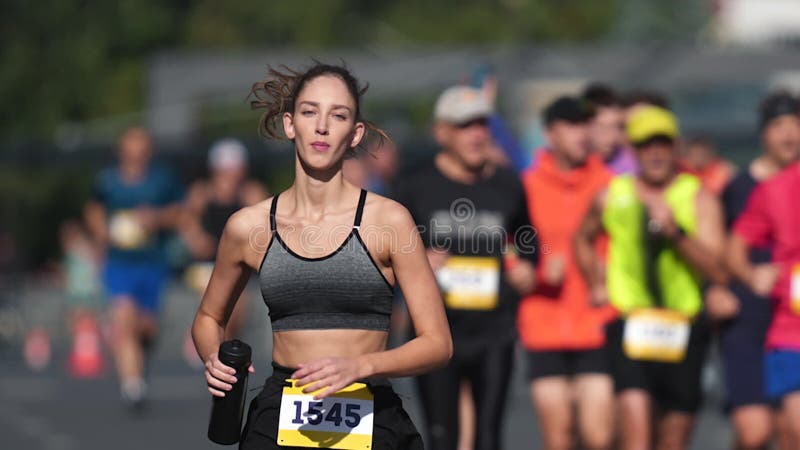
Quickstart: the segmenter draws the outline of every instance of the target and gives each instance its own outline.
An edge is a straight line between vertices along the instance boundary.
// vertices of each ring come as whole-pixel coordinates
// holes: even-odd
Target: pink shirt
[[[734,224],[733,232],[743,238],[750,246],[771,246],[773,250],[773,261],[781,267],[780,277],[772,293],[775,302],[772,322],[767,334],[766,344],[768,349],[784,349],[800,351],[800,311],[793,313],[791,305],[791,280],[793,267],[800,264],[800,163],[794,163],[772,178],[759,184],[750,196],[745,210]]]

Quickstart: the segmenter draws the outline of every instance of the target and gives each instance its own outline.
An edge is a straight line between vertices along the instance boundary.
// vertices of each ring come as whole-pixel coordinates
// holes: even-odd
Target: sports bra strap
[[[354,224],[354,229],[359,229],[361,222],[364,208],[367,194],[367,191],[364,189],[362,189],[360,195],[355,217]]]
[[[277,228],[275,216],[277,207],[277,202],[279,194],[276,194],[273,198],[271,205],[269,218],[270,222],[270,231],[274,234]]]

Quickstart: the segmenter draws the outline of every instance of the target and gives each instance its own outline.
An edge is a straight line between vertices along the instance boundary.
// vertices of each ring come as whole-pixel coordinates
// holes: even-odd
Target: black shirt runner
[[[417,377],[430,446],[437,449],[456,450],[459,431],[458,417],[459,391],[462,381],[468,380],[472,388],[476,416],[475,450],[494,450],[502,448],[501,439],[504,407],[512,369],[516,332],[515,319],[518,296],[506,280],[503,253],[507,241],[514,240],[520,257],[536,262],[537,257],[535,233],[530,225],[524,190],[516,174],[502,168],[474,184],[463,184],[448,178],[432,165],[404,180],[397,188],[396,199],[408,208],[419,228],[425,246],[446,249],[451,256],[436,275],[443,294],[454,343],[454,354],[448,367]]]
[[[496,308],[489,310],[446,309],[455,342],[490,337],[495,342],[514,339],[516,335],[515,318],[518,296],[506,280],[502,252],[506,247],[506,240],[512,240],[517,244],[519,256],[536,263],[538,254],[536,249],[535,234],[529,220],[524,190],[516,174],[504,168],[497,168],[492,175],[473,184],[463,184],[445,177],[435,166],[430,165],[400,184],[396,192],[396,199],[408,208],[418,226],[425,246],[446,249],[452,256],[471,256],[496,258],[500,268],[499,300]]]

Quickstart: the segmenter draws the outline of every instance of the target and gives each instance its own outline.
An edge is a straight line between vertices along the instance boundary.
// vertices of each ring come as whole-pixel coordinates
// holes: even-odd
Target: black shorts
[[[526,351],[528,379],[532,381],[539,378],[554,376],[571,376],[583,374],[609,374],[609,365],[608,356],[604,347],[600,349],[573,351]]]
[[[765,339],[772,315],[772,309],[769,300],[755,295],[751,290],[735,282],[730,288],[739,301],[739,314],[731,320],[725,322],[720,329],[719,339],[724,379],[726,387],[727,399],[726,408],[733,409],[750,405],[766,405],[771,404],[765,389],[765,366],[764,361],[766,357]]]
[[[378,381],[364,381],[374,395],[373,439],[371,450],[423,450],[422,438],[402,406],[402,401],[393,390],[387,379]],[[240,450],[286,450],[293,449],[302,450],[302,447],[286,447],[277,445],[277,436],[282,389],[286,384],[285,379],[290,377],[294,370],[273,364],[273,373],[265,382],[264,388],[250,404],[247,419],[239,446]]]
[[[702,394],[701,377],[710,341],[710,327],[706,319],[701,316],[692,323],[686,356],[682,362],[676,363],[643,361],[630,359],[624,352],[622,343],[625,321],[621,319],[610,323],[606,326],[607,346],[616,393],[629,389],[643,389],[649,392],[656,404],[663,410],[693,413],[698,410],[702,402]]]

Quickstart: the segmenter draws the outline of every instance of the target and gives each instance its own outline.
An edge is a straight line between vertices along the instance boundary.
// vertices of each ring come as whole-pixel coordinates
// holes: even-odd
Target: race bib
[[[623,350],[630,359],[662,362],[681,362],[685,357],[689,339],[690,329],[689,319],[679,312],[662,309],[642,309],[631,312],[626,320],[623,339]]]
[[[796,314],[800,315],[800,263],[793,265],[791,274],[790,287],[791,306],[791,310]]]
[[[445,304],[451,309],[474,310],[490,310],[496,308],[499,298],[498,294],[500,281],[500,262],[498,258],[488,257],[475,257],[453,256],[448,259],[446,264],[436,274],[437,280],[444,293]]]
[[[109,220],[109,235],[111,243],[117,248],[129,250],[140,248],[147,244],[149,237],[147,232],[136,219],[133,210],[122,210],[113,214]]]
[[[186,270],[184,274],[184,281],[188,287],[201,294],[204,293],[210,280],[214,266],[214,262],[198,262],[190,265]]]
[[[283,388],[279,420],[277,442],[279,446],[291,446],[355,450],[372,450],[374,400],[373,395],[364,383],[353,383],[334,394],[321,400],[313,400],[314,393],[304,394],[301,388],[295,386],[296,380],[286,380],[292,385]]]

